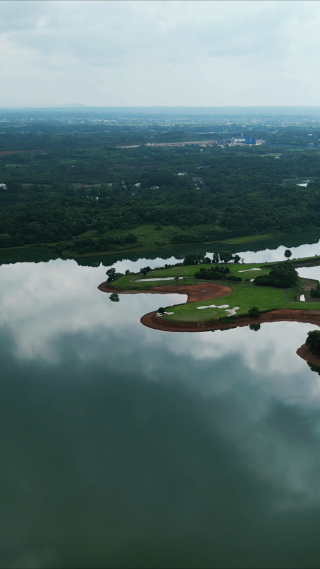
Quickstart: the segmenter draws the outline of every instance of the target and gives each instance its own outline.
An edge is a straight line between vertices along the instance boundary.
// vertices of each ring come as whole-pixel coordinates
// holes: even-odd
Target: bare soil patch
[[[187,285],[174,284],[166,285],[154,286],[147,290],[138,290],[134,291],[130,290],[125,290],[105,282],[98,286],[98,289],[106,293],[129,294],[170,294],[174,293],[183,294],[188,296],[187,303],[216,298],[228,295],[233,292],[231,287],[210,283]]]
[[[310,292],[311,288],[316,288],[318,281],[313,279],[302,278],[303,284],[303,292],[305,296],[305,300],[308,302],[315,302],[320,301],[320,299],[310,297]]]
[[[193,332],[215,330],[222,330],[245,326],[252,324],[261,324],[265,322],[293,321],[304,322],[320,326],[320,311],[316,310],[311,310],[277,309],[261,314],[259,318],[255,319],[247,317],[239,317],[235,323],[222,324],[219,320],[212,324],[208,321],[190,322],[183,322],[163,319],[162,317],[157,316],[157,311],[151,312],[143,316],[140,321],[144,325],[150,328],[158,330],[174,332]]]
[[[310,351],[306,344],[303,344],[297,351],[296,353],[303,359],[308,363],[314,366],[319,367],[320,367],[320,356],[318,356],[314,354]]]

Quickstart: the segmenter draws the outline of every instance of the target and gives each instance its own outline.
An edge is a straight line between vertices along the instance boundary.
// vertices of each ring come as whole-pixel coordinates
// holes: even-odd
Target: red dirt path
[[[122,289],[106,282],[98,285],[98,289],[106,293],[129,294],[171,294],[173,293],[184,294],[188,296],[187,303],[216,298],[228,295],[232,293],[232,289],[230,287],[211,283],[188,285],[178,285],[174,284],[170,285],[154,286],[150,289],[146,290],[138,290],[134,291]]]
[[[260,318],[254,319],[246,317],[239,317],[235,324],[224,324],[217,320],[213,325],[209,321],[189,322],[183,322],[171,320],[167,320],[161,317],[157,316],[157,311],[151,312],[143,316],[140,320],[143,325],[153,329],[169,332],[194,332],[214,330],[221,330],[245,326],[252,324],[260,324],[266,322],[289,321],[294,321],[303,322],[316,325],[320,327],[320,310],[294,309],[278,309],[260,314]],[[104,282],[98,286],[98,289],[107,293],[130,294],[164,294],[173,293],[186,294],[188,298],[187,302],[193,302],[211,299],[229,295],[232,291],[231,287],[210,283],[187,285],[174,284],[170,285],[155,286],[148,290],[143,290],[131,291],[122,289]],[[305,350],[300,351],[303,346],[299,350],[298,355],[307,361],[311,361],[311,354],[308,349],[308,360],[301,354],[305,354]],[[318,363],[313,365],[320,365],[320,357]]]
[[[157,316],[157,311],[151,312],[143,316],[140,321],[144,325],[150,328],[158,330],[174,332],[193,332],[218,330],[222,330],[245,326],[252,324],[261,324],[265,322],[293,321],[304,322],[320,326],[320,311],[313,310],[277,309],[261,314],[259,318],[253,319],[246,317],[239,317],[235,324],[221,324],[218,320],[213,325],[209,321],[189,322],[182,322],[170,320],[166,320],[161,317]]]

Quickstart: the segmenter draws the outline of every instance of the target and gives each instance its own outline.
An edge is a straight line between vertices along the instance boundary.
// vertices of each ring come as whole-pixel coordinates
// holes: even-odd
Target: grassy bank
[[[207,308],[199,310],[198,306],[208,306],[211,304],[217,307],[224,305],[228,305],[228,309],[239,307],[235,314],[239,316],[247,314],[249,309],[254,306],[258,307],[260,311],[272,310],[280,308],[287,309],[313,309],[320,310],[320,302],[312,302],[288,301],[284,290],[271,287],[260,287],[243,283],[239,284],[232,284],[233,292],[227,296],[216,299],[202,301],[176,306],[167,307],[167,311],[174,313],[169,315],[164,315],[165,319],[181,321],[207,321],[216,318],[227,316],[226,308]]]
[[[83,257],[107,255],[115,255],[117,252],[122,253],[144,252],[175,247],[184,247],[189,244],[189,245],[202,247],[206,245],[216,244],[218,247],[222,245],[233,245],[249,243],[278,237],[282,234],[261,234],[242,237],[217,240],[207,240],[197,243],[193,241],[182,243],[173,243],[173,239],[177,232],[184,234],[177,226],[164,226],[150,225],[144,225],[129,231],[137,237],[137,242],[133,244],[115,245],[110,250],[95,251],[94,249],[84,253],[71,249],[69,244],[64,247],[63,243],[45,243],[29,244],[24,246],[5,248],[0,248],[0,251],[13,250],[22,252],[26,249],[34,248],[46,248],[54,250],[62,250],[62,257]],[[89,231],[82,235],[90,239],[96,237],[93,231]],[[113,237],[117,237],[125,233],[124,231],[113,231],[110,235]],[[202,230],[211,228],[208,226],[201,226]]]
[[[246,315],[253,306],[257,306],[261,312],[280,308],[285,309],[301,309],[320,310],[320,302],[316,300],[312,302],[302,302],[297,299],[303,291],[303,282],[300,278],[298,285],[287,290],[265,286],[257,286],[252,283],[252,279],[259,275],[267,275],[270,271],[270,264],[236,264],[232,263],[228,265],[230,272],[228,276],[241,276],[242,282],[233,283],[224,279],[217,281],[218,285],[226,285],[232,289],[232,293],[222,297],[179,305],[167,307],[166,311],[172,313],[163,315],[163,319],[191,322],[209,320],[227,316],[227,310],[236,308],[236,316]],[[214,283],[214,281],[203,281],[194,278],[194,273],[200,269],[198,265],[181,266],[152,270],[146,276],[141,274],[133,274],[122,276],[112,284],[124,290],[150,290],[153,286],[180,285],[186,285]],[[200,265],[206,269],[216,265]],[[315,258],[305,258],[306,263]],[[149,282],[144,282],[146,279],[156,279]],[[172,280],[161,280],[170,278]]]

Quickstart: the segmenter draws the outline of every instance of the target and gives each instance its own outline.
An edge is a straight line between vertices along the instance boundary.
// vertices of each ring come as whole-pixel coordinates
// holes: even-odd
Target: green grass
[[[26,166],[25,164],[13,164],[9,163],[11,164],[6,164],[4,165],[8,168],[20,168]]]
[[[153,272],[145,276],[141,274],[137,275],[126,275],[118,279],[112,283],[116,286],[125,290],[148,290],[152,287],[157,286],[164,286],[169,285],[176,284],[174,280],[168,281],[163,281],[159,279],[158,281],[146,282],[139,282],[140,278],[141,279],[155,278]],[[179,284],[193,284],[197,281],[191,277],[179,282]],[[170,276],[169,274],[165,276]]]
[[[186,266],[181,266],[164,269],[152,270],[145,276],[141,274],[132,274],[121,277],[113,283],[116,286],[124,289],[131,290],[140,289],[138,290],[149,289],[153,286],[162,285],[169,285],[176,284],[175,280],[167,281],[162,281],[161,278],[172,277],[186,277],[186,280],[178,281],[181,284],[194,284],[202,282],[194,278],[194,273],[199,270],[200,266],[196,265]],[[259,275],[269,274],[270,268],[262,269],[258,271],[249,269],[264,267],[253,263],[247,264],[233,264],[228,264],[230,271],[229,275],[239,276],[244,280],[254,278]],[[145,282],[139,282],[139,280],[148,279],[151,278],[159,278],[159,281]],[[201,265],[201,267],[208,268],[222,265]],[[221,279],[221,283],[229,283]],[[245,270],[247,272],[239,273],[239,271]],[[209,283],[213,281],[205,281]]]
[[[236,238],[232,238],[221,241],[221,243],[232,244],[239,244],[244,243],[261,240],[270,239],[281,235],[283,234],[268,233],[270,234],[264,234],[249,236],[242,237]]]
[[[311,257],[301,258],[293,260],[293,264],[295,265],[303,263],[317,262],[320,263],[320,255],[318,255]]]
[[[199,306],[207,306],[211,304],[218,306],[229,304],[229,309],[239,307],[236,313],[237,316],[246,314],[251,307],[257,306],[260,311],[270,310],[279,308],[298,309],[320,309],[319,303],[313,302],[287,302],[284,290],[270,287],[258,287],[243,283],[232,285],[233,292],[227,296],[214,299],[185,304],[180,306],[167,307],[168,311],[175,313],[171,315],[164,315],[164,319],[183,321],[207,321],[213,318],[217,318],[228,315],[225,309],[210,308],[201,310],[196,309]]]
[[[156,248],[160,246],[172,246],[171,239],[176,232],[178,228],[174,226],[162,226],[162,229],[158,230],[155,229],[156,225],[144,225],[130,231],[132,233],[136,235],[138,239],[138,243],[135,245],[148,249]]]
[[[129,231],[120,230],[111,232],[112,236],[122,235],[128,232],[135,234],[139,240],[131,246],[126,245],[118,246],[111,251],[90,252],[84,254],[80,254],[75,251],[67,250],[65,255],[73,257],[81,257],[96,256],[110,254],[115,254],[115,252],[138,252],[151,251],[160,248],[185,246],[189,243],[172,244],[172,237],[177,233],[185,233],[177,226],[162,226],[162,229],[158,230],[155,229],[156,225],[143,225]],[[284,234],[276,233],[271,233],[267,234],[261,234],[242,237],[225,239],[226,240],[204,241],[198,244],[200,248],[202,245],[215,244],[242,244],[279,237]],[[95,230],[91,230],[82,234],[82,236],[97,236]],[[212,229],[212,226],[201,226],[203,229],[208,228]]]
[[[296,301],[295,297],[302,292],[303,285],[301,280],[298,287],[287,290],[288,301],[284,290],[272,287],[258,287],[244,280],[240,283],[232,283],[222,280],[217,283],[228,285],[233,291],[224,297],[169,307],[167,308],[171,315],[164,315],[163,319],[182,321],[206,321],[222,317],[227,315],[226,309],[216,308],[222,305],[228,305],[228,309],[239,307],[236,313],[237,316],[247,314],[249,309],[256,305],[261,312],[278,308],[297,309],[320,309],[320,301],[304,302]],[[161,281],[160,279],[167,277],[183,276],[187,279],[178,283],[182,285],[215,281],[200,281],[192,275],[199,269],[199,265],[183,266],[161,269],[151,271],[145,276],[141,274],[134,274],[123,276],[114,282],[115,286],[128,290],[149,290],[153,287],[159,285],[163,286],[176,284],[176,281]],[[270,268],[265,264],[258,265],[253,263],[247,264],[233,264],[228,265],[231,274],[240,276],[244,278],[254,278],[258,275],[269,274]],[[138,281],[146,278],[159,278],[158,281],[145,282]],[[213,303],[216,307],[198,310],[197,306],[208,306]],[[261,268],[259,272],[251,269]],[[201,265],[207,268],[213,265]],[[238,271],[246,271],[240,275]]]
[[[200,269],[201,267],[209,269],[211,267],[219,266],[219,267],[223,266],[221,264],[217,265],[213,264],[208,265],[204,264],[205,265],[200,265],[182,266],[166,269],[154,270],[145,277],[140,277],[143,278],[168,277],[174,276],[193,277],[194,273]],[[262,265],[253,263],[247,264],[239,264],[231,263],[227,265],[230,270],[230,275],[240,276],[244,280],[247,278],[254,278],[259,275],[269,274],[270,269],[268,268],[262,269],[258,271],[254,270],[249,270],[259,268],[264,266]],[[247,271],[242,273],[238,271]]]

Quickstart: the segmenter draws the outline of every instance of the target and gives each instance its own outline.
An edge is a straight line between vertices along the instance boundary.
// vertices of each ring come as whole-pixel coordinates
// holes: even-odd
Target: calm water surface
[[[185,333],[166,333],[145,328],[138,321],[143,314],[160,306],[184,301],[184,296],[132,295],[122,296],[117,304],[96,288],[105,278],[105,267],[80,266],[74,261],[58,260],[40,263],[19,263],[0,266],[1,456],[1,498],[0,567],[319,567],[320,552],[318,533],[320,522],[320,376],[295,354],[313,325],[297,323],[263,324],[257,332],[246,327],[223,332]],[[118,261],[119,268],[138,268],[148,263],[141,261]],[[320,279],[320,267],[300,270],[317,272]],[[153,259],[154,266],[164,261]]]

